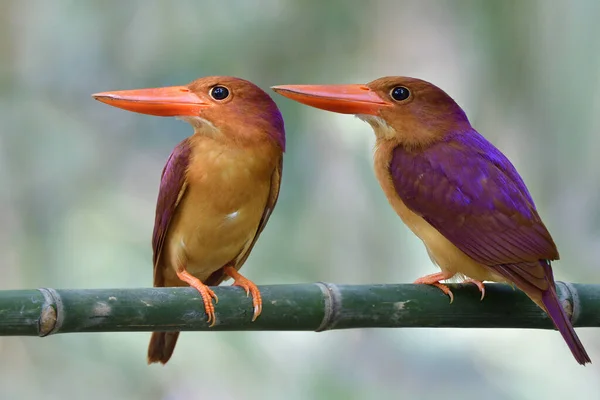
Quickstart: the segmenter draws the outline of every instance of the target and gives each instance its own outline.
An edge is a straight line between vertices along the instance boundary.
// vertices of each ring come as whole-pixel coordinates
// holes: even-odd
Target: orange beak
[[[185,86],[174,86],[170,87],[130,90],[97,93],[92,95],[97,100],[112,106],[126,110],[144,114],[159,116],[198,116],[202,109],[211,105],[208,101],[202,99]]]
[[[303,104],[328,111],[347,114],[357,114],[378,115],[379,110],[383,107],[389,106],[392,104],[385,101],[376,93],[368,87],[364,85],[353,84],[355,85],[293,85],[273,86],[272,89],[276,92],[284,96]]]

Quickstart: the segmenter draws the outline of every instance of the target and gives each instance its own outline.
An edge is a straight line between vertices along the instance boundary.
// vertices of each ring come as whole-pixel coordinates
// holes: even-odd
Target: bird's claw
[[[462,283],[471,283],[476,285],[480,291],[481,292],[481,296],[480,301],[481,301],[484,299],[485,295],[485,286],[483,282],[481,281],[476,280],[472,279],[467,279]]]
[[[427,275],[418,279],[414,281],[414,284],[425,284],[437,287],[439,289],[450,298],[450,304],[453,304],[454,296],[452,292],[449,287],[439,282],[441,281],[452,278],[453,274],[452,275],[448,273],[444,272],[439,273]]]
[[[448,304],[452,304],[454,299],[454,295],[453,294],[449,287],[445,285],[438,282],[439,283],[435,283],[429,284],[438,288],[445,294],[450,297],[450,303]]]
[[[218,298],[216,294],[209,287],[204,285],[202,288],[195,288],[199,291],[205,307],[205,311],[207,315],[207,322],[209,325],[209,327],[213,327],[215,325],[216,321],[215,309],[214,305],[212,301],[214,299],[216,305],[218,302]]]
[[[251,281],[243,276],[236,270],[232,267],[226,267],[225,273],[230,276],[234,279],[232,286],[238,286],[243,288],[246,293],[246,297],[252,296],[253,308],[253,316],[252,321],[254,322],[262,312],[262,298],[259,290],[257,286]]]
[[[205,313],[207,314],[207,322],[209,325],[209,327],[213,327],[216,324],[215,306],[213,305],[218,303],[218,298],[216,294],[206,285],[200,286],[192,286],[199,292],[201,297],[204,304]],[[214,304],[213,303],[214,298]]]
[[[183,270],[177,271],[177,276],[183,281],[187,283],[198,291],[202,299],[204,304],[204,308],[207,315],[207,322],[209,325],[209,327],[213,327],[216,322],[215,308],[213,302],[213,298],[216,305],[218,302],[218,298],[214,291],[204,284],[198,279],[190,274],[184,269]]]
[[[262,299],[259,290],[255,284],[245,278],[236,280],[235,280],[232,286],[238,286],[243,288],[246,293],[246,297],[252,295],[253,309],[253,316],[252,321],[254,322],[261,313],[262,311]]]

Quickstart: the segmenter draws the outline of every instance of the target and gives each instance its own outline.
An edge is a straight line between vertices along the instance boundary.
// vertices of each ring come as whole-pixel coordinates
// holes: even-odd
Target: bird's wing
[[[241,253],[233,260],[235,264],[235,268],[238,269],[243,265],[251,252],[255,244],[266,225],[273,211],[279,196],[283,164],[283,158],[281,155],[272,174],[270,184],[270,190],[264,210],[256,232],[251,242],[245,246]],[[219,269],[208,278],[205,283],[206,285],[213,286],[219,285],[226,277],[221,269]]]
[[[177,208],[187,189],[186,175],[191,153],[191,147],[188,139],[185,139],[177,145],[171,154],[162,172],[160,186],[157,203],[154,228],[152,240],[154,272],[154,286],[160,286],[164,285],[162,273],[159,267],[159,262],[168,228]]]
[[[478,262],[494,269],[499,273],[513,281],[517,278],[531,284],[538,281],[537,286],[545,286],[544,272],[539,260],[553,260],[559,257],[555,244],[537,212],[533,201],[524,183],[512,164],[501,152],[475,131],[453,135],[446,141],[438,143],[423,151],[408,150],[401,146],[394,148],[390,165],[390,172],[397,193],[408,208],[423,218],[463,252]]]

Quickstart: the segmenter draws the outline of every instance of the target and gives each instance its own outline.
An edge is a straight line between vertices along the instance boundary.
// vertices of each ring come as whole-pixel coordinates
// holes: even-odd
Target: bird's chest
[[[240,153],[218,153],[214,155],[209,152],[201,156],[197,156],[187,174],[188,190],[188,200],[194,208],[202,212],[197,216],[201,219],[206,219],[213,215],[215,219],[221,219],[223,223],[236,224],[242,223],[250,217],[253,210],[262,214],[270,186],[270,180],[272,173],[272,168],[262,163],[253,156]],[[261,210],[256,210],[257,206]]]
[[[267,166],[261,165],[251,156],[240,153],[232,153],[206,151],[194,157],[187,174],[187,191],[178,208],[179,212],[171,231],[171,245],[184,253],[191,273],[203,275],[219,268],[239,255],[254,236],[265,208],[270,189],[270,178],[272,173]]]

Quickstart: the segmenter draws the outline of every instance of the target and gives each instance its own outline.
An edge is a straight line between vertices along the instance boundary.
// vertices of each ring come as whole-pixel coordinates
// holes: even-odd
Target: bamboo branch
[[[45,336],[58,333],[92,332],[191,331],[321,331],[335,329],[401,327],[508,328],[552,329],[553,325],[545,313],[521,292],[503,284],[486,284],[486,298],[481,302],[479,290],[473,285],[450,285],[455,295],[454,303],[450,304],[449,299],[436,288],[424,285],[401,284],[391,285],[340,285],[324,283],[262,286],[263,312],[255,322],[251,322],[252,304],[240,287],[213,287],[220,300],[216,307],[217,324],[212,328],[208,328],[202,302],[196,290],[191,288],[153,288],[60,290],[43,288],[34,290],[0,291],[0,336]],[[573,284],[557,282],[557,290],[576,327],[600,327],[600,285]]]

